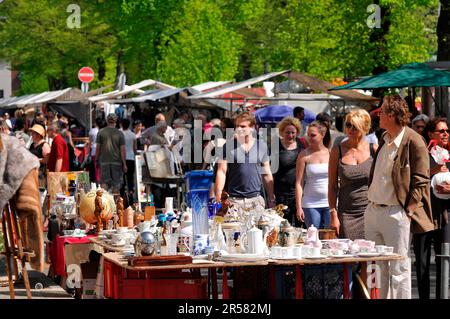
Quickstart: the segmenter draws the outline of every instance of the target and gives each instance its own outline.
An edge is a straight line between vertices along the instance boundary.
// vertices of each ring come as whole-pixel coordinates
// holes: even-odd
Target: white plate
[[[268,256],[252,254],[230,254],[228,255],[221,255],[223,256],[217,258],[217,261],[230,262],[254,262],[266,260],[268,259]]]
[[[302,259],[299,257],[291,256],[293,257],[270,257],[270,259],[277,260],[291,260]]]
[[[302,258],[309,259],[323,259],[329,257],[325,255],[320,255],[318,256],[306,256]]]
[[[247,259],[264,258],[268,258],[267,256],[255,254],[246,254],[242,253],[244,254],[233,254],[223,255],[219,257],[221,258],[228,259],[226,258],[233,259]]]
[[[119,247],[125,246],[125,243],[111,243],[112,246]]]
[[[335,258],[347,258],[356,257],[353,255],[330,255],[330,257]]]
[[[381,255],[380,253],[374,252],[372,253],[358,253],[358,256],[361,257],[376,257]]]
[[[396,256],[399,254],[393,253],[382,253],[381,256]]]

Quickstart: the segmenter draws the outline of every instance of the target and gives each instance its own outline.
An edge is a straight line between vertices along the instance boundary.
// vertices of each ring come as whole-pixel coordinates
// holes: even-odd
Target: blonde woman
[[[273,174],[274,182],[274,189],[276,201],[276,204],[285,204],[288,208],[284,216],[291,224],[297,227],[303,226],[296,217],[295,189],[296,173],[296,161],[300,152],[306,148],[306,145],[297,137],[302,130],[302,127],[299,120],[293,117],[286,117],[279,122],[277,126],[279,130],[280,139],[279,140],[278,157],[279,165],[278,170]]]
[[[364,138],[369,131],[371,126],[371,118],[367,111],[360,109],[356,109],[346,115],[345,120],[344,128],[347,138],[331,150],[329,165],[329,177],[328,196],[331,218],[330,227],[336,229],[340,237],[352,239],[352,240],[365,238],[364,229],[364,212],[368,203],[368,181],[373,158],[377,148],[377,144],[371,144]]]
[[[330,133],[329,128],[326,123],[316,120],[309,125],[307,132],[307,137],[309,146],[298,155],[296,166],[296,198],[297,218],[305,223],[307,228],[313,225],[317,228],[329,228],[330,216],[328,204],[328,164],[330,155],[328,148],[330,141]]]

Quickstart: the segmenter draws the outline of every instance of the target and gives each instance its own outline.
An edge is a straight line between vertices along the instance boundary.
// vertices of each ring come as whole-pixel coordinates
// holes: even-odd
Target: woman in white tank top
[[[307,227],[313,225],[317,228],[328,228],[330,223],[330,215],[328,203],[328,164],[330,156],[328,146],[330,142],[330,135],[329,128],[325,123],[318,121],[313,121],[308,128],[307,135],[309,143],[309,147],[302,151],[297,158],[296,169],[296,198],[297,218],[305,223]]]

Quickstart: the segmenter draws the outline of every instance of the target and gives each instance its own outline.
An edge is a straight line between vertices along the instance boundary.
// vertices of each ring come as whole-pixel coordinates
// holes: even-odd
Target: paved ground
[[[45,270],[45,273],[41,273],[30,269],[27,267],[32,295],[32,299],[73,299],[65,290],[55,283],[49,278],[47,276],[48,266]],[[10,299],[8,281],[6,274],[6,264],[4,256],[0,256],[0,299]],[[26,291],[23,283],[19,282],[15,284],[15,289],[16,299],[27,299]]]

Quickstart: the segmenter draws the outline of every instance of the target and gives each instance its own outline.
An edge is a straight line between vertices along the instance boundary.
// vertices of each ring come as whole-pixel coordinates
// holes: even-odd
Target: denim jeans
[[[305,216],[305,223],[307,228],[308,228],[312,225],[313,225],[318,229],[324,229],[329,228],[330,224],[330,211],[328,207],[322,207],[320,208],[303,208],[303,209]]]

